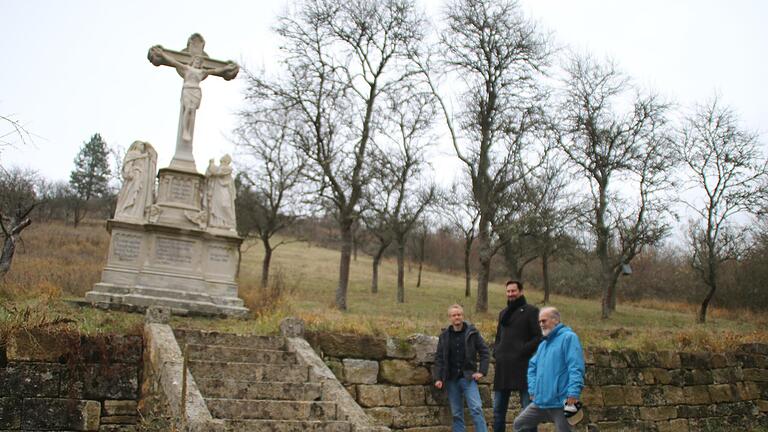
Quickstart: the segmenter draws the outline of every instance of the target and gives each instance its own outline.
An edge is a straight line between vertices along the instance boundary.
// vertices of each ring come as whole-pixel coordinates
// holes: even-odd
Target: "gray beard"
[[[542,329],[542,335],[545,337],[549,335],[551,333],[552,329],[545,329],[547,330]]]

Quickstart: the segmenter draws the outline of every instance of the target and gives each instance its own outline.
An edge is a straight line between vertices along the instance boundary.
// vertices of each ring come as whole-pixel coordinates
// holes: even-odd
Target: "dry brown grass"
[[[99,224],[93,223],[80,225],[77,229],[57,223],[33,224],[23,232],[22,241],[17,249],[10,272],[0,282],[0,297],[19,299],[72,297],[81,297],[98,281],[105,262],[109,239],[103,223]]]

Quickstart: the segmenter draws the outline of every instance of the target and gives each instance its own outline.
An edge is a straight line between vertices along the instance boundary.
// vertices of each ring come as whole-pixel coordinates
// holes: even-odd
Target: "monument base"
[[[107,224],[111,237],[107,264],[102,273],[102,279],[86,295],[86,300],[100,307],[135,308],[140,310],[150,306],[166,306],[179,315],[188,313],[210,315],[245,316],[249,311],[237,295],[237,283],[235,279],[238,267],[239,249],[242,239],[233,233],[207,231],[149,223],[135,223],[110,219]]]

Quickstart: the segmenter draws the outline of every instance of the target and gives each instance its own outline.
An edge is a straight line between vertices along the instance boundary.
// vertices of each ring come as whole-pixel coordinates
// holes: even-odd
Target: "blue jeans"
[[[477,383],[472,379],[459,378],[445,381],[449,402],[453,420],[452,428],[453,432],[464,432],[465,428],[463,407],[465,398],[475,427],[475,432],[487,432],[487,426],[483,416],[482,405]]]
[[[506,416],[509,404],[509,401],[512,390],[498,390],[493,392],[493,412],[494,416],[493,431],[496,432],[504,432],[506,427]],[[524,409],[531,403],[527,390],[520,390],[519,392],[521,408]],[[536,428],[531,429],[527,429],[523,432],[536,432]]]

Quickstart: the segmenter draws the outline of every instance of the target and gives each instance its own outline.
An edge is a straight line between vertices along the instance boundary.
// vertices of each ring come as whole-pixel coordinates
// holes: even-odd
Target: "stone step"
[[[309,421],[287,420],[225,420],[225,430],[229,432],[323,432],[351,432],[352,428],[350,423],[343,421]]]
[[[224,333],[181,329],[175,329],[174,333],[182,349],[184,344],[211,345],[248,348],[253,349],[285,350],[285,338],[278,336],[240,335],[228,333]]]
[[[204,397],[215,398],[250,399],[288,400],[305,401],[319,400],[322,394],[322,385],[318,383],[257,382],[249,381],[240,381],[229,379],[218,379],[196,378],[197,385]]]
[[[337,407],[335,402],[309,401],[248,400],[247,400],[206,398],[206,404],[213,417],[224,419],[253,419],[276,420],[313,420],[324,421],[337,419]]]
[[[217,304],[207,301],[201,301],[180,299],[171,297],[158,297],[139,294],[127,294],[120,299],[119,304],[124,304],[146,308],[152,306],[164,306],[172,309],[172,312],[183,315],[189,312],[210,315],[230,315],[245,316],[249,311],[247,308],[235,305]],[[90,301],[98,302],[99,300],[95,298]]]
[[[200,345],[190,344],[188,350],[188,355],[190,360],[211,360],[233,362],[274,364],[289,365],[296,364],[297,362],[295,353],[278,350],[255,349],[214,345]]]
[[[188,363],[192,373],[196,380],[205,378],[220,379],[226,379],[242,381],[257,381],[262,382],[269,381],[293,383],[303,383],[308,382],[309,370],[307,366],[294,365],[288,368],[284,366],[276,365],[253,363],[208,361],[193,360]]]

